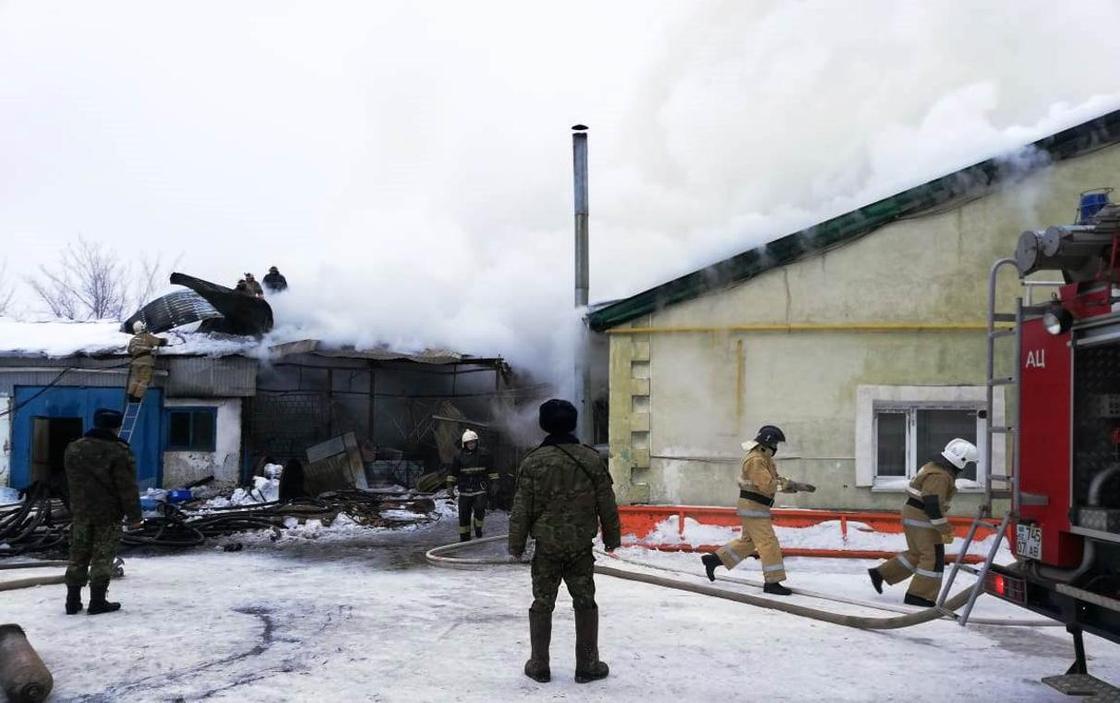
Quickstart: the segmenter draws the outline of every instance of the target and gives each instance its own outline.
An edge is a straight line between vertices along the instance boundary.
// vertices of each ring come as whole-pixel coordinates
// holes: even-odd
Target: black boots
[[[471,536],[469,532],[465,533],[461,533],[459,536],[459,541],[462,542],[468,542],[471,540]]]
[[[763,590],[768,594],[784,596],[788,596],[792,594],[792,590],[784,586],[779,582],[775,582],[771,583],[765,583]]]
[[[121,607],[120,603],[106,601],[107,585],[90,585],[90,601],[87,612],[89,615],[93,615],[118,611]]]
[[[82,587],[67,585],[67,595],[65,607],[66,614],[71,615],[81,612],[83,608],[82,597]]]
[[[703,555],[701,559],[706,571],[707,576],[711,582],[715,582],[715,571],[717,567],[722,565],[722,562],[716,554],[712,553],[708,553]]]
[[[873,587],[878,593],[882,594],[882,589],[883,577],[877,568],[869,568],[867,571]]]
[[[925,607],[936,607],[934,602],[918,596],[907,593],[904,599],[904,604]]]
[[[483,531],[482,526],[476,526],[475,529],[475,537],[478,538],[482,538],[483,534]]]
[[[546,683],[550,681],[549,649],[552,623],[551,613],[540,613],[530,610],[529,614],[530,630],[531,656],[525,665],[524,670],[525,675],[540,683]]]
[[[593,609],[575,611],[576,639],[576,663],[575,682],[580,683],[586,683],[608,677],[609,669],[607,664],[599,660],[598,643],[598,608]]]

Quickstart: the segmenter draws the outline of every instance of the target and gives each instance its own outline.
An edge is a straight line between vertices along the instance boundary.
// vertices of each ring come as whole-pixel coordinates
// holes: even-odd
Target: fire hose
[[[965,589],[946,601],[944,612],[934,607],[885,618],[841,614],[767,597],[726,590],[717,587],[631,571],[596,563],[595,572],[602,575],[734,601],[834,624],[861,629],[885,630],[909,627],[940,619],[966,604],[970,595],[970,589]],[[424,555],[430,564],[444,568],[473,569],[485,566],[523,566],[526,562],[507,557],[453,557],[448,555],[462,548],[505,540],[509,535],[501,535],[468,542],[454,543],[433,548]],[[896,610],[881,604],[837,598],[793,588],[794,594],[882,610]],[[1006,626],[1048,626],[1054,624],[1048,621],[988,619],[981,621],[973,617],[972,623]],[[689,572],[649,564],[597,551],[598,555],[639,566],[695,576]],[[743,579],[721,577],[721,580],[748,585],[762,585]]]

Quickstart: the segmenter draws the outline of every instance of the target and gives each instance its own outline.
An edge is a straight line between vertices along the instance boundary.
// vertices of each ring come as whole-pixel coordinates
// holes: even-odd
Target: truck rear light
[[[1026,603],[1026,582],[1022,579],[993,572],[989,572],[985,579],[985,591],[1003,599],[1022,604]]]

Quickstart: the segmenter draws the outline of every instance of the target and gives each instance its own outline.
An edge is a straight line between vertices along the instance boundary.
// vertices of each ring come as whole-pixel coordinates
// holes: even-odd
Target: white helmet
[[[976,464],[979,460],[979,455],[977,447],[969,441],[959,438],[955,438],[948,443],[942,453],[943,457],[959,470],[964,470],[969,463]]]
[[[146,331],[147,327],[145,322],[141,320],[137,320],[132,327],[134,334],[138,334],[142,333]]]
[[[475,441],[479,441],[479,436],[473,430],[467,429],[463,434],[461,438],[461,443],[465,446],[468,442]]]

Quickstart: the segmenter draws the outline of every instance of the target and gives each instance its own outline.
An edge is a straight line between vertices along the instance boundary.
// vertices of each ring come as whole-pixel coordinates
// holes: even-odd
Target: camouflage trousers
[[[85,522],[74,522],[71,528],[69,565],[65,577],[67,586],[84,587],[87,581],[95,586],[108,585],[111,578],[114,563],[122,531],[119,523],[104,524]]]
[[[563,579],[572,598],[575,611],[595,610],[594,559],[590,546],[585,550],[573,553],[559,554],[551,554],[537,549],[532,562],[532,587],[534,600],[529,611],[548,614],[553,613],[560,583]]]

